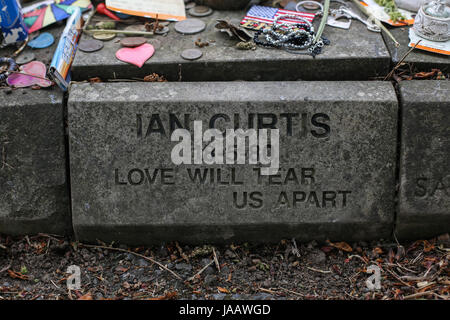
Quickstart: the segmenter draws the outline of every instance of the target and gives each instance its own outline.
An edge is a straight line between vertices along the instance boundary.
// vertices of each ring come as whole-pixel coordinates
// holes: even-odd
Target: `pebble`
[[[226,294],[222,293],[216,293],[218,294],[214,294],[211,296],[215,299],[213,300],[224,300],[226,296]]]
[[[207,285],[213,285],[216,281],[216,277],[212,275],[206,275],[204,279],[204,284]]]
[[[149,262],[144,259],[143,260],[142,258],[137,261],[138,266],[143,267],[145,267],[149,266]]]
[[[317,250],[311,254],[310,257],[310,261],[314,264],[320,264],[326,261],[326,254],[323,252],[319,250]]]
[[[34,60],[35,58],[35,57],[34,53],[30,52],[23,52],[15,59],[16,63],[20,65],[28,63]]]
[[[192,266],[190,264],[184,263],[178,263],[175,265],[175,269],[178,270],[188,271],[192,270]]]

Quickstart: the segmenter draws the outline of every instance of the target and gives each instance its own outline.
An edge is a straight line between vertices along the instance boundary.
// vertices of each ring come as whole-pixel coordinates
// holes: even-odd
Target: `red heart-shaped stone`
[[[148,59],[154,54],[155,50],[153,46],[147,43],[146,43],[134,48],[122,48],[117,51],[116,54],[117,59],[138,66],[140,69]]]

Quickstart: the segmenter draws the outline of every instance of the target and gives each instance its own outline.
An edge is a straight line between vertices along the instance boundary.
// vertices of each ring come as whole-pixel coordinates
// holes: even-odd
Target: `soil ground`
[[[63,237],[42,234],[34,236],[16,237],[0,236],[0,300],[62,300],[85,300],[148,299],[152,300],[175,299],[239,300],[300,299],[450,299],[449,234],[432,239],[401,243],[385,241],[362,242],[349,244],[344,242],[334,243],[298,243],[293,239],[267,245],[245,243],[217,246],[188,246],[176,243],[160,246],[132,248],[122,245],[112,244],[85,245]],[[81,289],[69,290],[67,286],[68,267],[72,265],[80,266],[81,273]],[[375,283],[371,274],[367,270],[372,265],[379,266],[381,290],[370,290],[365,281]]]

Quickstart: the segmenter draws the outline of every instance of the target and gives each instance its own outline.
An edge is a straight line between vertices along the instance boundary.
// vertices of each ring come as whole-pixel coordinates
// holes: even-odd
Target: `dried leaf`
[[[373,252],[379,255],[383,253],[383,250],[381,248],[377,247],[373,249]]]
[[[88,293],[78,298],[77,300],[93,300],[92,294],[89,291]]]
[[[218,287],[218,290],[220,293],[224,293],[229,294],[230,293],[228,289],[222,287]]]
[[[353,251],[351,246],[347,243],[345,242],[341,242],[333,243],[329,241],[327,241],[329,245],[330,245],[342,251],[348,252],[352,252]]]
[[[428,252],[432,251],[435,247],[434,245],[429,243],[428,241],[424,240],[423,239],[424,248],[424,252]]]
[[[7,270],[7,271],[10,277],[14,279],[29,280],[29,276],[23,274],[12,270],[10,269]]]
[[[148,299],[149,300],[168,300],[176,298],[177,294],[177,292],[169,292],[167,293],[163,296],[156,297]]]

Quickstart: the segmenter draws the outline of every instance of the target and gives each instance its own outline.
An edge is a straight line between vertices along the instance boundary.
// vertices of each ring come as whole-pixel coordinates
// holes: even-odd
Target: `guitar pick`
[[[8,85],[16,87],[27,87],[35,85],[38,85],[42,87],[48,87],[52,85],[51,81],[29,76],[32,75],[38,76],[45,79],[46,75],[46,65],[39,61],[33,61],[20,67],[20,72],[28,74],[27,75],[14,73],[9,76],[7,80]]]
[[[46,48],[50,46],[54,43],[54,37],[49,33],[46,32],[41,34],[40,35],[28,43],[28,47],[29,46],[32,48],[38,48],[36,49]]]
[[[147,43],[146,43],[134,48],[123,48],[119,49],[116,53],[116,58],[120,60],[137,66],[141,68],[148,59],[154,54],[155,50],[153,46]]]

